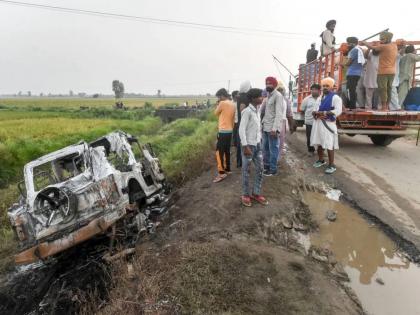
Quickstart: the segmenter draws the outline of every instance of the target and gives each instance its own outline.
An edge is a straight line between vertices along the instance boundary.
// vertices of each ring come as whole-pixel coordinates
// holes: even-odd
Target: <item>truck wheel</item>
[[[374,144],[378,146],[387,146],[393,142],[397,137],[386,135],[371,135],[370,138],[373,143]]]

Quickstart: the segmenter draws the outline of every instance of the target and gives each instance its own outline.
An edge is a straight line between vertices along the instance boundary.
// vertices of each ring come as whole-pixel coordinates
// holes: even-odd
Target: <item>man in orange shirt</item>
[[[217,91],[216,96],[218,98],[219,102],[216,109],[215,108],[215,113],[218,117],[218,130],[217,143],[216,156],[218,171],[218,176],[212,181],[215,183],[219,182],[226,178],[227,174],[231,172],[230,157],[230,150],[233,130],[234,126],[235,112],[235,106],[229,98],[229,94],[226,89],[223,88]]]
[[[385,31],[380,34],[380,45],[374,45],[364,42],[362,44],[375,51],[379,52],[379,61],[377,81],[378,85],[378,89],[380,96],[383,110],[388,110],[391,99],[392,85],[396,71],[396,64],[398,53],[398,48],[396,43],[391,43],[393,34],[389,32]]]

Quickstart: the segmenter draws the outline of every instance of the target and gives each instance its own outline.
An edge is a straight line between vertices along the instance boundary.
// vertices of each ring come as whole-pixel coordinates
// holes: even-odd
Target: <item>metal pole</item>
[[[384,30],[379,32],[364,39],[361,41],[366,41],[376,36],[381,34],[381,33],[389,30],[389,28],[385,29]]]
[[[281,62],[278,58],[273,55],[272,55],[274,60],[278,62],[291,76],[295,77],[298,75],[295,75]]]

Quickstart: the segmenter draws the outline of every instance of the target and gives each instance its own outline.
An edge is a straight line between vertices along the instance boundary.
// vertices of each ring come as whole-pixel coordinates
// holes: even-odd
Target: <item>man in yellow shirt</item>
[[[229,94],[226,89],[223,88],[217,91],[216,96],[219,100],[216,110],[215,108],[215,113],[218,117],[218,132],[217,141],[216,156],[218,171],[218,176],[212,181],[215,183],[219,182],[226,178],[227,174],[231,172],[230,155],[230,150],[233,130],[234,126],[235,112],[235,106],[229,98]]]

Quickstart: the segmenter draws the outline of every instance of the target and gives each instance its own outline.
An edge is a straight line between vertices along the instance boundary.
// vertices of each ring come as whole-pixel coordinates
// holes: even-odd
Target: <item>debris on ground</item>
[[[376,280],[375,280],[378,284],[383,285],[385,285],[385,282],[380,278],[376,278]]]
[[[337,217],[337,212],[332,210],[328,210],[326,214],[326,218],[330,221],[332,222],[336,221]]]

